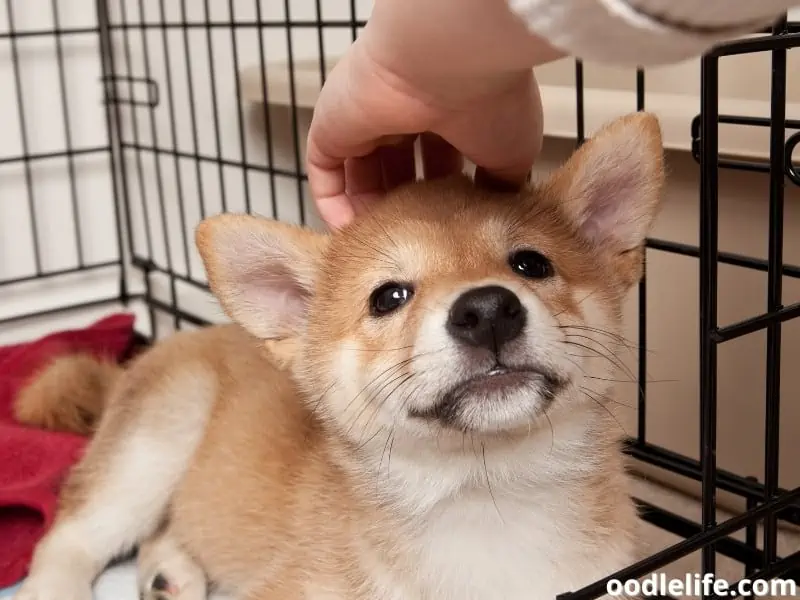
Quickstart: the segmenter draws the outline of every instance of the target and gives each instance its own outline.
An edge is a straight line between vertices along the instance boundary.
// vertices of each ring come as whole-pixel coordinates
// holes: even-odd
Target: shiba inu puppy
[[[16,600],[90,600],[92,581],[111,558],[138,545],[143,598],[205,599],[210,581],[235,600],[546,600],[590,583],[636,561],[636,514],[628,495],[616,427],[604,405],[616,363],[609,348],[619,343],[622,302],[641,277],[645,239],[660,202],[663,184],[663,148],[655,117],[640,112],[608,124],[548,179],[518,194],[480,190],[465,178],[416,183],[395,191],[342,231],[325,234],[254,216],[220,215],[200,224],[196,237],[212,290],[233,324],[177,334],[155,346],[122,372],[71,356],[44,372],[19,396],[18,415],[30,425],[77,422],[69,410],[93,405],[102,414],[88,451],[64,487],[58,520],[37,548],[30,573]],[[107,386],[81,384],[96,376],[115,379],[102,402],[84,396]]]

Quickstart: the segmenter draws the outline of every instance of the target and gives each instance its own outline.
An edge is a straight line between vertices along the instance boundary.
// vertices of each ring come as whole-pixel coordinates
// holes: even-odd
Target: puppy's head
[[[206,220],[198,229],[198,241],[212,289],[231,318],[262,339],[299,340],[295,369],[296,378],[321,416],[359,440],[385,429],[423,437],[470,433],[488,436],[530,431],[555,406],[588,401],[602,391],[615,362],[610,350],[618,341],[621,306],[627,292],[641,277],[645,238],[659,204],[664,176],[660,133],[656,118],[641,113],[620,119],[604,128],[543,184],[516,195],[481,191],[466,179],[419,183],[400,189],[341,231],[328,235],[257,217],[225,215]]]

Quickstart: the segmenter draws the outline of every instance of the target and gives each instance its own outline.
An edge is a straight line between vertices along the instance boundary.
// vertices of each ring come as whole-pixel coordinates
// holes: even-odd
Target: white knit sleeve
[[[773,23],[791,7],[800,5],[800,0],[508,0],[510,7],[527,25],[532,32],[545,39],[553,46],[571,55],[589,61],[610,63],[627,66],[644,66],[674,63],[700,55],[717,43],[756,31]]]

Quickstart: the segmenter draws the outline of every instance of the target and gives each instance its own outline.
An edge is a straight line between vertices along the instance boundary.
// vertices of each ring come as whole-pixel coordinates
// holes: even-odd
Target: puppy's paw
[[[93,600],[91,582],[85,581],[68,572],[58,571],[50,571],[33,575],[24,581],[19,591],[13,596],[13,600]]]
[[[183,585],[179,585],[160,572],[157,572],[149,581],[143,590],[140,590],[140,600],[206,600],[207,596],[207,588],[205,578],[192,577],[184,579]]]

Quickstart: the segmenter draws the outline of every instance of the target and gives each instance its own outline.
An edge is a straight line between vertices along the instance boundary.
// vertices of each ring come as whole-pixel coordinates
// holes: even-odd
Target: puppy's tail
[[[75,354],[58,358],[48,364],[20,390],[14,403],[14,416],[20,423],[48,430],[90,435],[95,431],[103,412],[112,387],[124,371],[119,365],[87,354]]]

